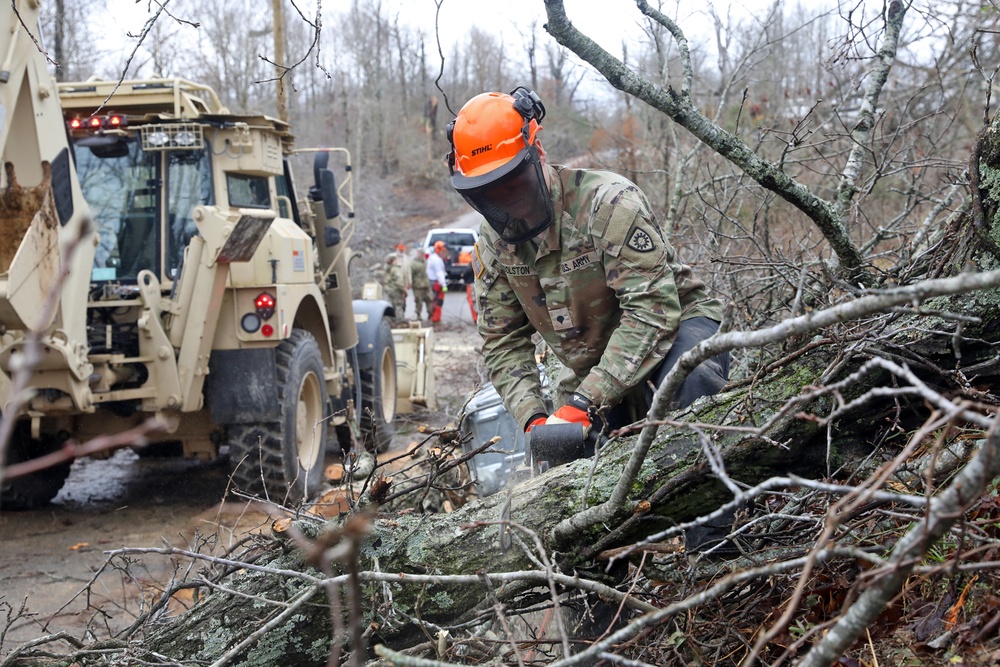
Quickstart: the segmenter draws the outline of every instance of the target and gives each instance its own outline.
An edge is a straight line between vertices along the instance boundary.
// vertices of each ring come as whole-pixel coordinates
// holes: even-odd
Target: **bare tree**
[[[88,70],[89,64],[84,54],[84,47],[88,41],[85,29],[87,22],[86,6],[61,1],[42,5],[42,11],[40,20],[43,36],[48,37],[45,46],[51,49],[51,55],[55,63],[55,75],[57,81],[75,80],[89,74]]]
[[[180,65],[188,73],[187,77],[204,82],[217,90],[225,103],[235,110],[262,110],[272,113],[277,112],[273,92],[273,84],[268,83],[274,78],[273,68],[264,58],[273,56],[273,41],[269,11],[256,11],[250,0],[224,0],[209,6],[190,4],[179,5],[190,15],[197,15],[201,18],[194,48],[189,50]]]

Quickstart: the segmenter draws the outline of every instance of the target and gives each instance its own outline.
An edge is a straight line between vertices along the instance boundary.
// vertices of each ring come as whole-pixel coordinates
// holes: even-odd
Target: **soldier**
[[[397,322],[405,319],[406,296],[406,290],[405,286],[408,276],[405,276],[402,267],[398,261],[398,255],[394,251],[385,257],[385,283],[384,296],[392,305],[396,313],[395,318]]]
[[[572,422],[620,427],[646,415],[654,391],[679,356],[718,330],[723,304],[709,296],[705,285],[681,262],[663,235],[645,195],[634,184],[618,174],[548,165],[538,134],[546,110],[535,92],[521,86],[509,94],[485,93],[470,99],[447,129],[452,151],[448,157],[452,185],[486,220],[473,256],[478,329],[484,340],[483,351],[494,384],[509,411],[525,431],[542,423]],[[700,365],[677,392],[678,403],[685,406],[700,396],[716,393],[728,379],[729,356],[723,354]],[[543,399],[531,335],[537,332],[564,365],[555,385],[557,408],[550,417]]]
[[[402,243],[398,243],[395,248],[397,260],[397,264],[402,268],[406,283],[405,287],[408,292],[412,288],[412,280],[410,262],[410,257],[407,252],[406,245]]]
[[[414,245],[415,252],[410,261],[411,278],[415,309],[416,319],[423,320],[422,307],[426,308],[428,320],[433,312],[434,304],[434,294],[426,270],[426,262],[422,248],[419,243]]]

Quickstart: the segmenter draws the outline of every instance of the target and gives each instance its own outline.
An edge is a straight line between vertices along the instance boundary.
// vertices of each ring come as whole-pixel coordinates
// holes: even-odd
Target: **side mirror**
[[[324,205],[324,215],[329,220],[339,216],[339,200],[337,192],[335,176],[332,171],[328,168],[329,156],[327,152],[317,152],[314,158],[314,176],[315,184],[310,188],[309,195],[313,201],[322,201]]]

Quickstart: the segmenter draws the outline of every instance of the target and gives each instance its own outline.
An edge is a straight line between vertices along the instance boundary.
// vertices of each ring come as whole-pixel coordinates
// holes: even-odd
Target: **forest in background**
[[[284,2],[287,113],[299,145],[343,145],[352,152],[358,213],[379,257],[398,233],[416,226],[416,237],[439,215],[468,210],[448,186],[443,157],[448,147],[443,130],[463,102],[476,93],[527,84],[540,94],[549,111],[543,137],[552,162],[617,170],[636,181],[649,196],[684,257],[696,266],[720,265],[712,286],[737,299],[745,281],[765,293],[775,280],[796,284],[798,267],[811,266],[825,253],[818,232],[801,223],[795,211],[775,195],[752,185],[745,174],[651,107],[611,87],[534,22],[517,34],[471,27],[440,54],[437,36],[406,25],[388,1],[352,0],[349,12],[316,14],[312,4]],[[699,42],[691,42],[692,98],[700,111],[807,186],[830,187],[854,143],[851,136],[876,50],[882,3],[821,7],[811,3],[776,0],[763,13],[735,18],[722,2],[707,6],[698,18]],[[874,167],[861,184],[866,206],[853,212],[852,233],[885,268],[922,233],[920,223],[937,221],[961,204],[955,187],[983,120],[987,73],[969,66],[970,47],[987,69],[997,62],[996,11],[983,2],[947,2],[918,7],[906,24],[891,79],[882,92],[868,150]],[[128,63],[93,56],[94,45],[103,43],[84,6],[61,1],[45,5],[49,23],[45,35],[59,35],[53,54],[61,80],[165,75],[206,82],[235,110],[261,110],[276,115],[273,12],[264,0],[180,1],[149,5],[150,18]],[[623,38],[616,56],[654,84],[678,87],[683,77],[678,45],[667,30],[624,1],[603,11],[633,13],[645,32],[642,40]],[[678,3],[661,2],[661,11],[678,15]]]

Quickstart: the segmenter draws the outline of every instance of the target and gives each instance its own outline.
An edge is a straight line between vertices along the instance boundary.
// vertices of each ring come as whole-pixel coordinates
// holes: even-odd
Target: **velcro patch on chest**
[[[566,274],[579,269],[592,265],[598,261],[598,253],[595,251],[591,251],[570,259],[561,263],[561,273]]]
[[[647,231],[636,225],[632,227],[625,243],[625,246],[637,252],[644,253],[651,252],[656,249],[656,245],[652,236]]]

